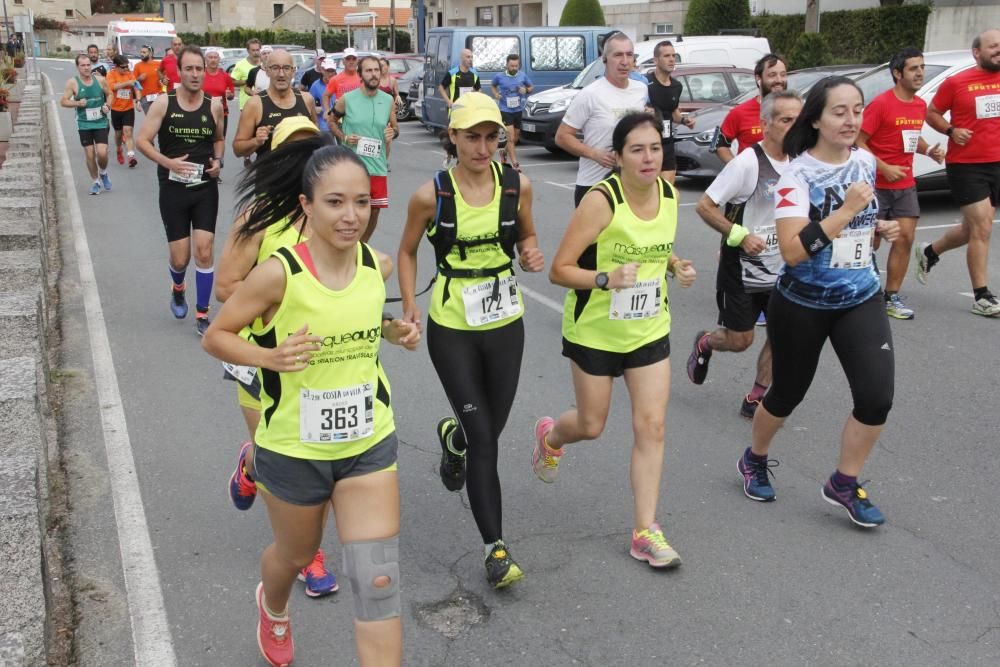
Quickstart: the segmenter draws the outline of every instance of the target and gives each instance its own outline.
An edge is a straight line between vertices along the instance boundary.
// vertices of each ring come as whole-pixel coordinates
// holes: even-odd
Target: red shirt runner
[[[932,101],[933,107],[942,112],[951,111],[950,123],[954,127],[972,130],[974,136],[963,146],[957,145],[953,140],[949,139],[946,157],[946,163],[977,163],[1000,162],[1000,73],[990,73],[977,66],[954,75],[943,81]]]
[[[908,173],[905,177],[895,182],[887,182],[879,171],[876,175],[876,188],[896,190],[915,186],[912,165],[926,114],[927,104],[916,95],[911,102],[901,101],[895,94],[893,88],[874,98],[864,110],[862,126],[862,131],[869,135],[868,147],[875,156],[887,164],[904,167]]]
[[[164,74],[168,80],[167,92],[170,92],[180,85],[180,80],[178,68],[177,57],[171,49],[160,62],[160,69]]]
[[[761,141],[763,137],[760,115],[760,101],[755,97],[750,100],[736,106],[728,113],[721,126],[721,132],[731,143],[734,139],[739,141],[738,153]]]
[[[213,98],[220,98],[224,110],[224,114],[228,116],[228,107],[226,95],[227,90],[235,92],[235,88],[231,76],[220,68],[214,74],[210,74],[206,69],[202,86],[204,93]]]
[[[344,71],[330,79],[326,87],[327,92],[335,95],[338,99],[348,92],[358,88],[362,85],[360,75],[356,73],[352,75]]]

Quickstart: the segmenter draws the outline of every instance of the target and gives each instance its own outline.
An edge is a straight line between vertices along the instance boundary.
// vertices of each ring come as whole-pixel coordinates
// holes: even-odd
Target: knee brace
[[[343,545],[344,561],[344,572],[350,581],[354,600],[356,619],[363,621],[377,621],[398,617],[401,613],[401,605],[399,588],[398,535],[389,538],[369,541],[348,543]],[[375,580],[383,576],[389,578],[387,585],[380,587],[375,585]]]

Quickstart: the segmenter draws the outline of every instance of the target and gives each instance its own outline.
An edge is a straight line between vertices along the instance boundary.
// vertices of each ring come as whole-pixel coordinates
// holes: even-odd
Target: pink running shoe
[[[641,531],[633,530],[630,551],[631,556],[639,560],[645,561],[654,568],[671,568],[679,566],[681,562],[679,555],[667,542],[658,523],[652,523],[650,527]]]
[[[554,427],[554,420],[549,417],[543,417],[536,422],[535,429],[535,444],[532,455],[532,468],[537,477],[543,482],[550,483],[554,482],[558,472],[558,466],[563,453],[561,449],[554,449],[548,446],[545,439]]]
[[[292,663],[294,656],[294,649],[289,617],[286,615],[282,618],[273,617],[267,610],[264,601],[263,585],[261,581],[256,590],[256,600],[259,612],[259,619],[257,629],[257,639],[259,648],[266,661],[273,667],[286,667]]]
[[[306,583],[305,592],[307,596],[315,598],[331,594],[340,588],[334,574],[325,567],[325,554],[321,548],[316,553],[312,562],[298,574],[298,580]]]

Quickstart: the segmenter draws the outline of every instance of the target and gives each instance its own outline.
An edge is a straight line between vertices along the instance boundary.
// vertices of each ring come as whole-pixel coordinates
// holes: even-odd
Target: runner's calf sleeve
[[[214,267],[204,268],[196,267],[196,305],[198,309],[203,311],[208,309],[211,297],[214,279]]]

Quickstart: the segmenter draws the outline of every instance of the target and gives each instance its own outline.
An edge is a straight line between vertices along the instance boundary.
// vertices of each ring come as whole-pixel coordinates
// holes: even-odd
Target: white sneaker
[[[1000,301],[988,291],[985,295],[974,301],[972,312],[975,314],[988,317],[1000,317]]]

